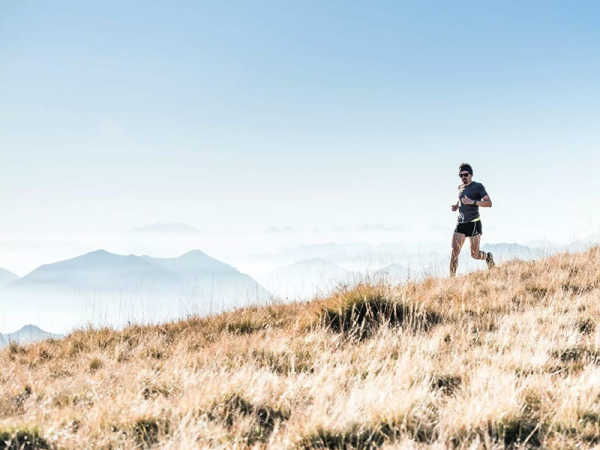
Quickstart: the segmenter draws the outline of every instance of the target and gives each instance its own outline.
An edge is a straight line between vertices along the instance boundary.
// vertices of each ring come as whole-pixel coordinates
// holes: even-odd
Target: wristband
[[[477,201],[474,201],[474,205],[473,203],[474,206],[478,206],[477,203]]]

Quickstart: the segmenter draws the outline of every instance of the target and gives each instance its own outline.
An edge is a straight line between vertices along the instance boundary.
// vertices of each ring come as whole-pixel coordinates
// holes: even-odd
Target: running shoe
[[[486,262],[489,270],[495,266],[495,264],[492,252],[487,252],[486,258]]]

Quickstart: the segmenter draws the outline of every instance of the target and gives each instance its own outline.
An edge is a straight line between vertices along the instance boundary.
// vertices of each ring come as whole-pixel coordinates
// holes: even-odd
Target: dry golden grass
[[[242,310],[206,319],[194,319],[150,327],[133,326],[120,331],[96,329],[78,331],[61,340],[52,340],[24,347],[13,345],[0,353],[0,449],[7,448],[292,448],[303,449],[326,448],[591,448],[600,444],[600,247],[578,255],[563,254],[538,262],[514,262],[454,279],[432,279],[403,286],[363,285],[314,302]]]

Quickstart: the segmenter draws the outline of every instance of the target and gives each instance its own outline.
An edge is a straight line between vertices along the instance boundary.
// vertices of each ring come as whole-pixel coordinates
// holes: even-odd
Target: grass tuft
[[[251,358],[255,360],[258,366],[267,368],[280,375],[290,375],[302,372],[312,373],[314,369],[312,361],[312,354],[308,351],[293,351],[277,352],[264,349],[256,349],[251,351]]]
[[[89,366],[89,368],[91,372],[94,372],[102,368],[103,366],[103,362],[98,358],[94,358],[90,361]]]
[[[209,419],[222,421],[229,429],[242,417],[251,418],[251,423],[249,428],[244,434],[244,439],[248,445],[252,445],[257,442],[266,442],[278,422],[282,422],[288,420],[291,415],[287,412],[283,411],[264,405],[255,405],[239,394],[234,393],[228,395],[220,401],[215,403],[208,414]]]
[[[16,355],[19,354],[23,354],[27,353],[27,351],[25,347],[20,345],[13,341],[12,340],[9,344],[9,350],[10,354]]]
[[[460,376],[446,375],[440,375],[432,377],[431,385],[432,389],[440,391],[443,395],[450,395],[454,394],[456,390],[460,387],[462,383],[462,379]]]
[[[121,431],[121,427],[117,425],[112,425],[112,432],[121,432],[123,436],[132,435],[137,447],[140,448],[149,448],[154,446],[160,442],[164,438],[168,436],[170,432],[170,423],[168,419],[144,416],[139,418],[131,425]]]
[[[566,363],[576,363],[581,362],[585,360],[593,364],[600,364],[600,350],[592,349],[586,347],[580,346],[576,346],[574,347],[569,347],[561,350],[557,350],[552,352],[552,356],[555,358],[560,359],[561,362]]]
[[[415,303],[411,304],[403,303],[392,298],[391,292],[383,286],[360,285],[352,289],[343,291],[338,294],[330,301],[325,304],[319,320],[321,325],[333,331],[361,339],[370,337],[382,325],[393,327],[406,327],[416,331],[427,331],[433,326],[442,322],[442,316],[436,312],[426,310]]]
[[[247,334],[251,334],[264,329],[264,325],[252,321],[252,320],[247,319],[229,323],[226,326],[226,331],[229,333],[241,335]]]
[[[324,449],[342,450],[351,449],[374,449],[382,446],[387,442],[393,441],[403,436],[420,443],[427,444],[434,442],[438,436],[434,421],[424,420],[410,417],[401,421],[383,421],[379,423],[353,424],[342,430],[319,428],[313,433],[300,439],[296,447],[303,450]]]
[[[140,419],[134,424],[133,429],[133,433],[139,446],[144,447],[150,447],[157,443],[160,429],[158,421],[153,419],[148,419]]]
[[[473,442],[489,442],[494,444],[491,448],[505,448],[509,449],[526,448],[536,448],[541,447],[543,443],[545,428],[542,423],[535,419],[524,415],[522,416],[504,418],[498,421],[489,421],[485,426],[461,432],[456,436],[451,438],[449,441],[454,448],[473,448]]]
[[[596,329],[596,325],[594,321],[590,318],[586,318],[588,319],[582,319],[577,321],[576,325],[578,330],[581,334],[588,335],[592,334],[595,330]]]
[[[37,450],[50,449],[51,447],[48,441],[42,437],[40,435],[38,431],[34,429],[32,430],[23,429],[19,430],[0,430],[0,450]]]

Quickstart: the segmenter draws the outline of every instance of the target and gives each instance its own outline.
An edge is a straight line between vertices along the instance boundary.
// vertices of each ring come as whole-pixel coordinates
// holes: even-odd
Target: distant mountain
[[[45,288],[107,291],[118,289],[136,289],[170,283],[176,283],[178,279],[177,275],[163,269],[140,257],[132,255],[127,256],[112,254],[102,249],[71,259],[41,266],[26,276],[11,283],[10,288]]]
[[[374,255],[377,251],[376,247],[368,244],[358,243],[341,244],[333,243],[306,245],[298,247],[285,249],[279,252],[278,257],[290,259],[294,261],[306,261],[323,259],[330,262],[335,261],[342,261],[358,257],[365,257],[365,255]]]
[[[146,256],[141,257],[150,263],[155,264],[168,270],[175,272],[184,277],[203,275],[208,273],[213,274],[238,274],[239,272],[235,268],[209,256],[200,250],[193,250],[177,258],[155,258]]]
[[[136,233],[154,233],[177,234],[197,234],[201,232],[198,229],[183,223],[177,223],[157,223],[132,229],[131,232]]]
[[[494,244],[486,244],[482,245],[482,250],[487,251],[491,251],[494,255],[495,260],[498,262],[507,261],[513,259],[531,260],[546,257],[550,250],[531,247],[514,243],[496,243]],[[468,246],[467,242],[464,246]]]
[[[435,254],[426,254],[419,258],[402,258],[403,264],[393,263],[379,270],[374,273],[375,279],[381,279],[395,283],[402,283],[409,279],[417,280],[427,276],[448,276],[450,252],[448,249],[446,253],[440,251]],[[536,248],[514,243],[493,243],[482,245],[481,250],[486,251],[491,251],[497,264],[515,259],[526,260],[540,259],[551,254],[553,250],[546,248]],[[459,273],[464,273],[486,268],[485,263],[479,260],[474,260],[470,255],[470,243],[467,239],[463,246],[459,260]]]
[[[491,251],[497,264],[517,259],[526,261],[531,260],[540,259],[548,256],[552,253],[552,249],[547,249],[535,248],[524,245],[513,243],[484,243],[481,247],[481,251]],[[484,261],[473,259],[470,254],[470,243],[468,240],[464,243],[459,260],[459,273],[467,273],[476,270],[482,270],[487,267]],[[449,256],[449,251],[448,255],[440,258],[432,264],[432,268],[430,274],[436,276],[445,276],[448,274]]]
[[[115,291],[173,290],[191,284],[201,284],[207,280],[213,283],[219,281],[249,282],[253,290],[264,296],[269,296],[267,292],[248,276],[243,274],[233,267],[215,259],[199,250],[194,250],[175,258],[156,258],[148,256],[124,255],[113,254],[104,250],[98,250],[71,259],[41,266],[26,276],[10,283],[11,289],[37,288],[80,291],[91,290],[100,292]]]
[[[287,248],[280,249],[276,252],[251,255],[253,260],[274,267],[280,267],[300,261],[315,259],[323,259],[352,271],[372,273],[378,269],[397,262],[410,267],[420,267],[437,257],[441,249],[446,253],[446,247],[438,247],[429,244],[409,243],[395,243],[391,242],[378,244],[358,243],[330,243]]]
[[[391,264],[375,272],[374,276],[375,280],[373,281],[381,280],[388,281],[392,283],[403,283],[412,277],[414,278],[416,274],[414,270],[412,272],[409,267],[399,264]]]
[[[5,285],[19,278],[17,275],[5,269],[0,268],[0,287]]]
[[[26,276],[11,283],[0,293],[0,304],[3,308],[3,319],[8,323],[17,323],[24,320],[33,321],[43,326],[59,322],[66,325],[81,326],[87,322],[111,325],[143,321],[148,322],[173,319],[191,314],[207,314],[250,304],[264,303],[272,298],[272,294],[249,276],[199,250],[194,250],[176,258],[155,258],[147,256],[120,255],[99,250],[67,260],[41,266]]]
[[[47,339],[52,338],[59,338],[63,337],[62,335],[54,334],[45,331],[34,325],[25,325],[16,332],[7,334],[0,334],[0,348],[14,342],[18,344],[25,344]]]
[[[308,299],[313,298],[318,295],[325,295],[329,293],[341,284],[347,284],[355,282],[357,278],[356,274],[346,270],[327,260],[318,258],[300,261],[290,265],[276,269],[260,279],[267,288],[279,297],[289,299]]]

